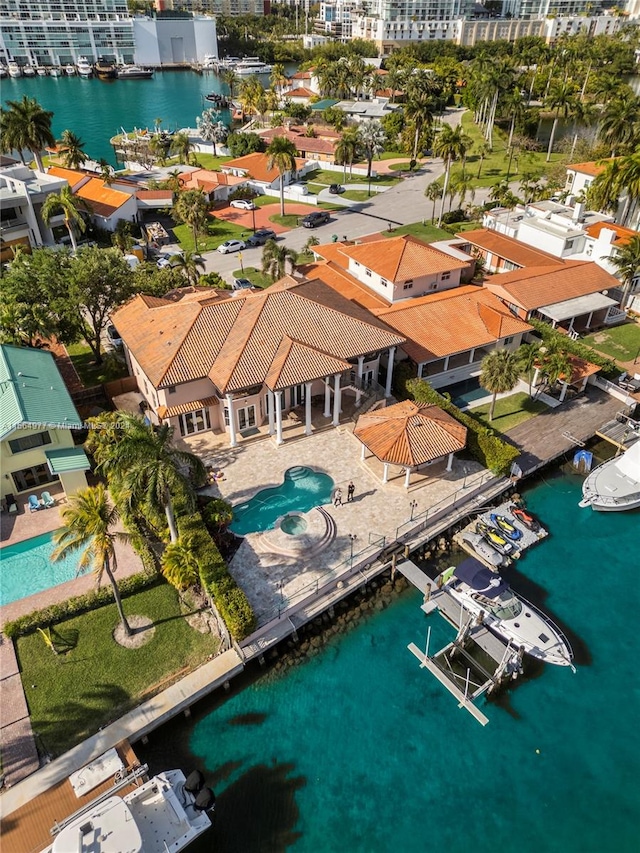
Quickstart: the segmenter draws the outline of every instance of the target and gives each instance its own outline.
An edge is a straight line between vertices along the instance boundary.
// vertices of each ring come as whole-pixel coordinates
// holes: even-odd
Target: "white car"
[[[230,202],[230,207],[242,209],[247,210],[255,210],[256,206],[252,200],[246,199],[237,199]]]
[[[244,250],[246,246],[245,242],[241,240],[228,240],[221,244],[217,249],[218,252],[223,254],[232,253],[237,251]]]
[[[172,266],[172,256],[165,254],[159,256],[158,261],[157,259],[156,264],[159,269],[168,268]]]

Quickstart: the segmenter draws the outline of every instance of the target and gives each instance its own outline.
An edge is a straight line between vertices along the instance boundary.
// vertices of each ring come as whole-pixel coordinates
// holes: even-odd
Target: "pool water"
[[[305,532],[308,526],[306,520],[301,516],[294,514],[290,514],[285,517],[281,523],[280,527],[282,531],[289,535],[299,535]]]
[[[54,531],[0,549],[0,606],[4,605],[73,579],[77,576],[78,554],[74,554],[59,562],[53,563],[50,558],[54,548],[53,541]]]
[[[273,528],[278,518],[289,512],[306,512],[315,507],[329,502],[334,488],[334,481],[329,475],[315,471],[305,466],[296,466],[285,471],[283,483],[279,486],[261,490],[248,501],[234,507],[234,518],[230,528],[237,536],[243,536],[249,533],[268,530]]]
[[[490,396],[486,390],[481,387],[477,378],[471,378],[442,389],[442,391],[450,395],[453,404],[459,407],[465,407],[478,400]]]

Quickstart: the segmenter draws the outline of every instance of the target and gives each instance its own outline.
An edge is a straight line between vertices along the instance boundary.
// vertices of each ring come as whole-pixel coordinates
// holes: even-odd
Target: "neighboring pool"
[[[240,536],[273,528],[277,519],[291,511],[306,512],[315,507],[330,502],[335,482],[329,475],[317,472],[305,466],[297,466],[286,470],[282,484],[278,487],[263,489],[248,501],[234,507],[234,518],[230,527],[231,531]]]
[[[0,606],[48,589],[76,577],[79,557],[77,553],[55,564],[49,559],[54,549],[53,540],[54,531],[0,549]]]
[[[459,407],[464,407],[480,399],[490,396],[486,390],[481,387],[477,378],[473,377],[442,389],[446,393],[450,394],[453,404]]]

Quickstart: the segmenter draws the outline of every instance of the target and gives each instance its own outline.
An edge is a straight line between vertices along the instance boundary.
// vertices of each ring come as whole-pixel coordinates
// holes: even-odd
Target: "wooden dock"
[[[614,445],[621,451],[625,451],[640,439],[640,427],[637,422],[631,421],[627,416],[622,413],[617,413],[616,418],[606,423],[596,431],[596,435]]]
[[[475,532],[475,528],[478,521],[484,521],[487,525],[495,527],[490,520],[490,515],[494,513],[506,516],[522,534],[521,538],[513,542],[514,550],[508,557],[508,564],[513,559],[519,559],[523,552],[548,536],[548,531],[541,526],[537,533],[530,530],[511,516],[509,509],[513,504],[513,500],[509,500],[488,511],[481,512],[466,527],[454,535],[453,540],[458,546],[492,570],[496,570],[482,555],[475,551],[473,547],[462,539],[462,535],[467,532]],[[502,532],[498,528],[498,533]]]

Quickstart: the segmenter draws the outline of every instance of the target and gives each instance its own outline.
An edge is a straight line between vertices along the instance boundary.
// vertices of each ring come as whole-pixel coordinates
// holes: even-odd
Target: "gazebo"
[[[556,381],[560,384],[561,388],[559,398],[560,403],[564,402],[569,387],[574,387],[578,393],[582,393],[585,389],[590,377],[598,372],[601,368],[597,365],[590,362],[578,356],[572,354],[567,356],[567,362],[571,371],[569,378],[564,373],[559,376]],[[532,385],[535,387],[538,383],[541,372],[543,371],[544,366],[542,363],[535,366],[535,372]]]
[[[405,469],[405,488],[409,489],[411,473],[447,457],[447,471],[451,471],[454,453],[465,448],[467,429],[451,416],[436,405],[405,401],[388,407],[366,413],[359,418],[354,434],[362,444],[361,459],[366,460],[367,451],[383,463],[382,483],[388,483],[389,466],[397,466]]]

